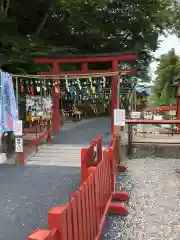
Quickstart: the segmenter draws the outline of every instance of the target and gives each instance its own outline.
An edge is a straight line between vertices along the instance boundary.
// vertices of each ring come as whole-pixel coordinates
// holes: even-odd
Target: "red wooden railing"
[[[144,111],[148,111],[160,113],[164,113],[170,111],[176,111],[177,110],[177,106],[158,106],[160,107],[151,108],[153,109],[148,108],[144,109]]]
[[[25,154],[32,150],[32,149],[35,145],[36,149],[36,153],[38,150],[38,146],[41,140],[46,139],[47,143],[51,143],[51,124],[48,120],[46,124],[41,123],[37,123],[31,127],[27,130],[23,132],[23,137],[27,136],[29,134],[35,133],[35,135],[34,139],[30,140],[28,144],[24,147],[23,152],[18,153],[19,160],[19,164],[24,165],[25,161]],[[45,129],[45,131],[43,132],[40,131],[43,129]]]
[[[180,124],[180,120],[155,120],[139,119],[126,119],[126,123],[129,124]]]
[[[98,160],[95,165],[92,157],[93,147],[96,145],[100,146],[101,142],[101,137],[99,137],[93,141],[83,157],[83,161],[89,164],[87,168],[81,168],[81,170],[87,172],[82,176],[86,176],[82,182],[80,189],[72,194],[68,202],[65,206],[56,206],[51,209],[48,214],[48,229],[44,230],[38,229],[29,236],[28,240],[99,240],[103,229],[107,213],[110,212],[116,214],[126,215],[128,213],[128,209],[122,201],[128,200],[128,193],[124,192],[115,192],[116,172],[116,163],[114,158],[115,144],[116,139],[113,137],[111,146],[104,150],[102,155],[102,144],[97,157]]]
[[[97,166],[97,165],[102,159],[102,138],[103,137],[99,136],[95,139],[97,140],[92,140],[90,146],[87,148],[81,148],[81,179],[83,183],[86,179],[87,181],[88,173],[88,168],[91,166]]]

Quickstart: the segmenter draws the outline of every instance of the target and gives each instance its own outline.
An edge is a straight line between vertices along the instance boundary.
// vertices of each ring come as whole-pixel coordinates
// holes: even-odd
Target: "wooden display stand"
[[[49,121],[51,122],[52,118],[51,116],[27,116],[27,121],[29,124],[29,128],[31,128],[36,124],[40,124],[39,132],[42,132],[43,131],[42,127],[43,125],[47,125],[48,120]]]

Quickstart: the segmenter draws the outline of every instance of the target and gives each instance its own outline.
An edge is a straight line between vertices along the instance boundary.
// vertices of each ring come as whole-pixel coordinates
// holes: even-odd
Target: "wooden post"
[[[111,123],[112,131],[113,133],[114,117],[114,109],[118,108],[117,107],[117,90],[118,76],[116,75],[117,76],[113,76],[112,79],[112,112]],[[112,63],[112,70],[113,72],[117,72],[118,70],[118,62],[117,60],[113,60]]]
[[[60,131],[61,121],[60,111],[59,107],[60,91],[60,87],[58,83],[56,83],[56,76],[59,72],[59,65],[56,61],[55,63],[54,61],[53,66],[52,72],[55,77],[52,82],[56,84],[52,87],[53,94],[52,92],[53,100],[53,113],[52,117],[53,123],[53,129],[54,133],[58,133]]]
[[[115,137],[116,141],[115,150],[116,164],[119,165],[120,165],[121,159],[122,161],[121,156],[121,126],[115,126]]]

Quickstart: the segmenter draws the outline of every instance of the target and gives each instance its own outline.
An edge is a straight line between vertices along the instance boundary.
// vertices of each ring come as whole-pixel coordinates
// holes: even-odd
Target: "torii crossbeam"
[[[101,74],[108,75],[109,72],[117,73],[121,71],[121,69],[119,69],[119,63],[121,62],[134,61],[137,59],[137,54],[133,53],[108,53],[106,54],[81,55],[76,55],[56,57],[37,58],[36,57],[35,62],[39,64],[47,64],[52,66],[51,71],[49,72],[42,72],[39,74],[44,75],[51,75],[56,76],[69,75],[69,73],[72,77],[73,73],[76,76],[84,74],[87,75],[91,76],[91,75],[100,73]],[[59,108],[59,103],[60,91],[58,91],[58,94],[53,93],[53,129],[56,134],[60,131],[61,122],[61,118]],[[118,74],[117,74],[112,75],[114,76],[110,75],[112,78],[112,118],[111,116],[112,122],[112,128],[113,126],[113,113],[115,108],[117,108],[117,96],[116,92],[118,79]],[[111,63],[111,68],[110,68],[106,70],[90,70],[88,65],[90,64],[88,63],[102,63],[109,62]],[[81,65],[81,70],[75,71],[67,71],[65,72],[61,71],[61,65],[66,63],[77,64],[77,63]],[[134,73],[134,69],[129,69],[129,73],[132,74]]]

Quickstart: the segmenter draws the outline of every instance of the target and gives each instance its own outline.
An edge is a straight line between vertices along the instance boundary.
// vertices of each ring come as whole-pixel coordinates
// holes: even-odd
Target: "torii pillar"
[[[40,74],[45,76],[52,75],[54,76],[54,81],[55,85],[53,89],[53,119],[52,117],[53,125],[53,129],[55,133],[59,133],[61,126],[61,118],[59,109],[60,87],[56,80],[57,80],[59,76],[64,77],[69,75],[73,75],[77,76],[83,74],[91,75],[96,74],[106,74],[110,72],[118,72],[118,71],[122,72],[124,71],[118,68],[119,62],[135,61],[137,59],[137,55],[134,53],[108,53],[106,54],[102,54],[88,55],[78,56],[76,55],[60,57],[37,58],[36,57],[35,62],[39,64],[51,64],[52,68],[51,72],[41,72]],[[117,96],[116,92],[117,88],[118,76],[112,76],[112,106],[111,125],[113,130],[114,115],[114,111],[117,107]],[[110,69],[104,70],[90,70],[88,66],[89,63],[97,63],[100,62],[111,62],[112,66]],[[81,71],[68,71],[64,72],[60,70],[60,65],[66,63],[77,64],[77,63],[81,64]],[[129,74],[134,74],[134,69],[129,69]],[[127,69],[126,72],[127,74]]]

